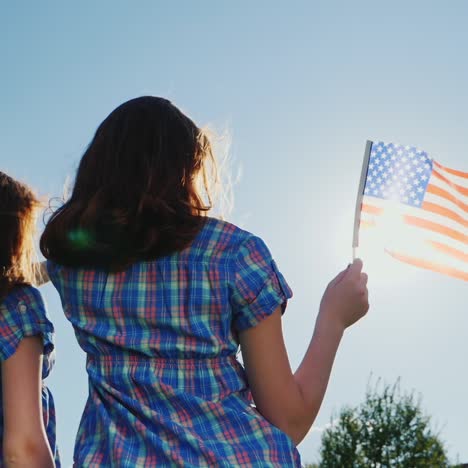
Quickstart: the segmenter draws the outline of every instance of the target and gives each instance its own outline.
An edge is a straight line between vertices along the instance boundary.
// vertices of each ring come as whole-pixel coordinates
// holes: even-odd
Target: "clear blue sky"
[[[285,316],[285,335],[293,366],[297,366],[309,340],[321,295],[327,283],[350,259],[354,206],[366,138],[418,145],[447,166],[468,171],[468,63],[464,55],[468,45],[468,3],[462,0],[440,1],[347,2],[341,1],[178,2],[101,0],[74,2],[2,2],[0,8],[0,168],[33,185],[44,197],[60,196],[65,179],[74,175],[78,160],[98,124],[118,103],[141,94],[166,95],[200,123],[229,128],[233,142],[231,151],[234,167],[242,168],[242,176],[235,187],[235,208],[230,219],[264,238],[295,293]],[[321,429],[342,405],[361,402],[370,373],[392,382],[400,375],[402,387],[422,394],[422,403],[440,430],[453,460],[468,461],[468,406],[466,402],[467,375],[468,285],[464,282],[413,268],[382,256],[368,262],[371,309],[366,320],[346,333],[316,427],[299,448],[306,462],[317,459]],[[57,365],[49,383],[57,401],[58,437],[66,467],[71,465],[74,438],[87,392],[84,355],[75,343],[73,333],[63,316],[55,290],[48,286],[42,288],[57,330]]]

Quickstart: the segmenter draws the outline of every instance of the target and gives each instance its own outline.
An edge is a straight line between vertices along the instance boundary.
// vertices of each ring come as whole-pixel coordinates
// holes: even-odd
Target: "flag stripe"
[[[422,205],[422,209],[434,213],[444,216],[453,220],[459,223],[466,228],[468,228],[468,221],[453,211],[437,204],[430,202],[424,201]]]
[[[456,197],[445,190],[433,184],[429,184],[427,187],[426,191],[429,193],[439,196],[451,201],[465,212],[468,214],[468,204],[464,203],[460,200],[459,201]]]
[[[414,216],[410,215],[403,215],[403,218],[406,223],[413,226],[417,226],[422,228],[433,231],[438,232],[461,242],[468,246],[468,236],[461,233],[456,230],[434,222]]]
[[[399,226],[391,221],[389,222],[383,220],[383,218],[363,212],[361,218],[361,231],[365,237],[371,231],[376,230],[375,234],[380,242],[384,242],[393,245],[397,243],[407,243],[412,249],[422,247],[419,245],[423,242],[434,241],[449,246],[454,249],[468,254],[468,249],[466,244],[438,232],[407,224],[402,223]]]
[[[435,161],[433,161],[433,165],[443,171],[447,173],[455,176],[460,177],[463,179],[467,179],[468,181],[468,172],[465,172],[456,170],[446,167]]]
[[[468,254],[442,243],[434,241],[428,240],[430,241],[426,241],[431,245],[437,250],[446,254],[452,257],[462,261],[468,263]]]
[[[465,196],[459,192],[452,186],[446,183],[446,182],[432,174],[429,181],[429,185],[434,185],[445,191],[463,203],[468,205],[468,197]]]
[[[384,208],[383,207],[379,207],[366,203],[362,203],[361,211],[367,213],[369,213],[375,215],[380,215],[384,212]]]
[[[468,281],[468,273],[454,268],[449,266],[443,265],[426,260],[394,252],[388,250],[388,253],[398,260],[411,264],[415,266],[444,274],[449,276]]]
[[[454,183],[446,178],[444,175],[435,169],[433,169],[432,174],[432,175],[440,180],[441,180],[447,184],[459,193],[463,195],[464,196],[468,196],[468,188],[462,186]]]
[[[426,192],[424,199],[423,204],[426,202],[434,204],[447,209],[455,213],[459,216],[466,221],[468,221],[468,214],[464,211],[458,206],[445,198]]]
[[[458,214],[447,208],[436,204],[431,202],[423,202],[421,209],[425,210],[429,212],[444,216],[460,224],[464,227],[468,228],[468,221],[462,217]],[[384,208],[371,205],[367,203],[363,203],[362,206],[361,211],[378,216],[384,213]]]
[[[415,217],[440,224],[459,232],[465,234],[466,230],[465,221],[462,217],[460,222],[455,212],[454,217],[448,216],[444,213],[441,213],[434,210],[425,210],[419,207],[415,207],[407,205],[397,204],[394,203],[389,200],[385,200],[364,196],[361,211],[371,216],[383,216],[389,223],[390,218],[396,221],[406,215],[414,216]]]

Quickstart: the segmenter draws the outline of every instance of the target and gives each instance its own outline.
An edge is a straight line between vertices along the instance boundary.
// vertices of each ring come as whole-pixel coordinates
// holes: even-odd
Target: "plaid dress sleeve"
[[[45,306],[40,292],[35,288],[31,286],[22,286],[14,289],[4,300],[0,306],[0,359],[5,360],[14,354],[23,338],[27,337],[40,335],[42,337],[44,349],[43,354],[48,357],[54,349],[53,338],[53,326],[47,316]]]
[[[242,331],[248,328],[256,326],[259,322],[274,312],[278,306],[282,306],[283,312],[285,311],[287,300],[292,297],[292,291],[277,266],[263,240],[255,236],[252,236],[240,246],[235,265],[235,277],[231,295],[231,305],[233,309],[233,322],[237,331]]]

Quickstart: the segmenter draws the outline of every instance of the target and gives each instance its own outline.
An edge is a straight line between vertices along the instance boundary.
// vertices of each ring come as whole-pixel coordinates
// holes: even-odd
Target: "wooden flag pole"
[[[361,208],[365,185],[365,182],[367,177],[368,165],[370,157],[371,148],[373,143],[372,141],[367,140],[364,155],[359,186],[357,195],[355,211],[354,224],[353,238],[352,245],[352,258],[354,262],[356,255],[356,249],[359,245],[359,232],[360,218]]]

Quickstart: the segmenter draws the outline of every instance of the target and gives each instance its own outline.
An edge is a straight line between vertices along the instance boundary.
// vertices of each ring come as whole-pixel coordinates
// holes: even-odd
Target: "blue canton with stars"
[[[372,145],[364,191],[365,195],[388,200],[393,200],[410,206],[421,207],[432,170],[432,159],[428,157],[427,153],[414,147],[398,145],[393,143],[373,142]]]

